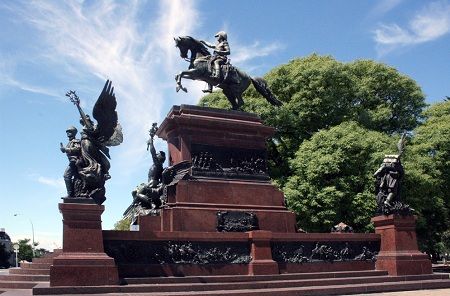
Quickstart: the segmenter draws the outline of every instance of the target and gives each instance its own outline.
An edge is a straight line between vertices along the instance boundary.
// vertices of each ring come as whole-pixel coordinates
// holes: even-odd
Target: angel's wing
[[[183,161],[181,162],[176,164],[170,167],[167,167],[163,172],[163,178],[164,184],[167,184],[169,186],[174,185],[188,174],[192,166],[191,162],[187,161]]]
[[[94,106],[93,111],[93,117],[97,120],[96,132],[99,139],[104,139],[102,142],[106,144],[111,138],[115,134],[118,123],[118,117],[117,113],[115,109],[117,104],[116,99],[114,92],[114,88],[110,80],[107,80],[101,93]],[[121,133],[121,129],[119,132]]]
[[[120,124],[121,123],[117,123],[116,127],[115,127],[113,135],[106,141],[103,144],[107,146],[117,146],[123,142],[123,137],[122,128]]]
[[[405,133],[407,132],[403,133],[397,145],[398,153],[400,157],[403,154],[405,147],[407,139],[407,134]]]

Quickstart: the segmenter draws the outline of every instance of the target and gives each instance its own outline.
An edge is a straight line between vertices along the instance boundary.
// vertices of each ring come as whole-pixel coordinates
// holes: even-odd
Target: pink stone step
[[[48,275],[50,274],[50,270],[48,269],[30,269],[14,268],[10,268],[9,270],[9,274],[19,274],[38,275]]]
[[[34,287],[37,283],[36,282],[18,281],[0,281],[0,288],[5,289],[30,289]]]
[[[24,269],[50,269],[51,263],[33,263],[25,262],[20,264],[20,267]]]
[[[144,295],[192,295],[217,295],[272,295],[264,293],[273,293],[277,291],[276,295],[300,295],[299,293],[307,295],[327,295],[328,292],[338,291],[340,294],[344,288],[345,293],[360,292],[367,292],[366,287],[374,287],[375,291],[395,291],[396,287],[403,287],[399,290],[407,290],[424,289],[421,284],[427,284],[427,289],[434,288],[450,287],[450,281],[447,276],[439,275],[421,275],[419,276],[381,276],[346,278],[336,278],[297,280],[274,280],[242,282],[212,283],[196,283],[144,284],[121,286],[70,287],[36,287],[32,290],[35,295],[56,294],[89,294],[112,293],[146,293]],[[279,294],[278,291],[283,291],[288,294]],[[314,293],[320,290],[319,294]],[[353,290],[354,286],[358,289]]]
[[[38,281],[40,282],[49,281],[49,275],[36,275],[16,274],[5,274],[7,275],[0,274],[0,281]]]
[[[39,258],[33,258],[32,262],[33,264],[38,263],[43,263],[52,264],[54,259],[54,257],[48,258],[43,257]]]
[[[332,272],[308,273],[294,273],[274,275],[257,275],[249,276],[235,275],[213,276],[197,276],[175,277],[157,277],[135,278],[124,278],[125,282],[129,284],[155,284],[178,283],[208,283],[231,282],[260,281],[276,279],[279,280],[306,279],[338,278],[350,277],[379,276],[387,275],[387,271],[366,270],[368,271],[354,271]]]

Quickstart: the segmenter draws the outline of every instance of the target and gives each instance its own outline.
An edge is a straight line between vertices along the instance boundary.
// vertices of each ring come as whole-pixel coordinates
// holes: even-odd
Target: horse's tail
[[[264,79],[257,77],[253,78],[251,78],[252,83],[256,90],[272,105],[277,106],[281,106],[283,103],[276,98],[267,85],[266,81]]]

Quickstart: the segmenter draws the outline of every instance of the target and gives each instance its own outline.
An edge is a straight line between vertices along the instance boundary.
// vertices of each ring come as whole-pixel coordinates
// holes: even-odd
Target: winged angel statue
[[[81,139],[77,140],[75,137],[77,131],[75,127],[69,127],[66,132],[70,142],[64,147],[61,143],[61,152],[66,153],[69,160],[69,165],[64,174],[68,198],[92,198],[97,204],[101,204],[106,200],[105,193],[105,182],[112,177],[109,174],[110,164],[108,159],[110,159],[109,150],[108,146],[116,146],[122,143],[123,139],[122,130],[118,120],[118,116],[116,110],[117,103],[111,81],[107,80],[102,91],[97,100],[93,108],[92,114],[97,123],[93,122],[89,115],[85,114],[80,105],[80,100],[75,91],[70,91],[65,95],[76,105],[81,117],[80,122],[82,126]]]

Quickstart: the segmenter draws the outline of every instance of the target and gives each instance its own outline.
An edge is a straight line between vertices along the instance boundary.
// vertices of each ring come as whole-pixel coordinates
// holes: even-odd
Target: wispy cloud
[[[0,80],[1,78],[3,84],[18,88],[24,91],[32,93],[39,94],[47,96],[52,97],[60,101],[62,101],[61,95],[53,90],[42,87],[31,85],[25,82],[21,81],[19,81],[10,76],[6,75],[5,76],[4,73],[0,74]]]
[[[187,68],[187,64],[179,58],[178,50],[174,46],[173,37],[181,35],[202,36],[198,31],[202,19],[195,0],[161,0],[157,3],[147,1],[49,1],[15,2],[0,5],[0,9],[7,9],[14,15],[17,23],[29,25],[39,44],[32,44],[33,63],[55,72],[45,73],[58,78],[58,89],[54,90],[46,85],[35,86],[32,79],[10,76],[0,83],[6,83],[30,92],[65,99],[60,87],[61,83],[67,83],[67,88],[77,90],[81,98],[82,106],[90,106],[84,110],[89,114],[106,78],[112,79],[118,101],[118,114],[124,133],[124,143],[112,152],[119,151],[114,161],[122,174],[147,166],[145,144],[151,122],[160,122],[167,111],[170,98],[175,104],[184,103],[195,103],[202,95],[201,89],[206,84],[196,81],[183,80],[183,84],[189,89],[189,93],[175,93],[175,82],[173,78],[176,73]],[[269,55],[284,47],[279,43],[262,44],[259,41],[247,46],[236,43],[232,43],[232,62],[247,67],[253,59]],[[144,19],[141,13],[145,10],[154,11],[151,18]],[[236,31],[235,40],[240,35]]]
[[[60,188],[65,188],[64,182],[63,178],[59,178],[57,179],[40,176],[38,176],[37,180],[39,183],[53,187]]]
[[[380,16],[385,14],[391,11],[401,4],[405,0],[379,0],[381,1],[377,1],[375,6],[370,13],[369,16],[370,17]]]
[[[284,46],[280,43],[276,42],[265,45],[262,45],[259,41],[255,41],[252,45],[243,45],[237,46],[236,50],[233,53],[232,59],[233,63],[246,63],[250,61],[255,58],[264,57],[268,56],[284,48]]]
[[[145,149],[139,148],[152,122],[160,121],[161,108],[164,104],[165,91],[174,89],[173,74],[180,70],[174,60],[177,55],[174,45],[173,37],[177,34],[192,34],[196,27],[191,20],[199,18],[194,1],[180,0],[161,0],[155,18],[143,20],[140,16],[141,9],[148,9],[149,3],[135,0],[126,2],[100,1],[89,2],[83,1],[36,1],[17,4],[12,10],[21,20],[34,28],[42,43],[35,55],[47,62],[58,65],[63,72],[58,75],[67,75],[70,79],[73,88],[81,88],[88,98],[81,96],[82,101],[90,98],[89,106],[93,106],[93,98],[97,97],[106,78],[111,79],[116,90],[119,118],[124,129],[125,141],[121,150],[128,152],[121,154],[123,164],[132,167],[141,161],[145,154]],[[10,83],[25,90],[55,96],[54,92],[31,86],[10,78]],[[83,84],[93,76],[97,77],[97,81],[89,81],[88,85]],[[194,101],[188,94],[188,101]]]
[[[396,24],[381,24],[374,32],[374,39],[376,43],[378,53],[381,55],[385,54],[400,47],[409,46],[432,41],[437,39],[449,33],[450,31],[450,2],[434,2],[425,7],[422,11],[418,12],[409,22],[406,28]]]

